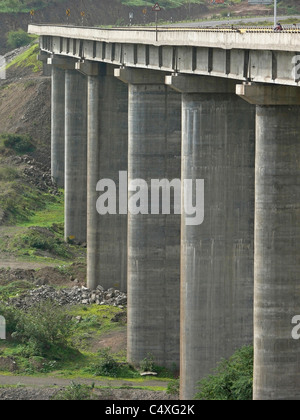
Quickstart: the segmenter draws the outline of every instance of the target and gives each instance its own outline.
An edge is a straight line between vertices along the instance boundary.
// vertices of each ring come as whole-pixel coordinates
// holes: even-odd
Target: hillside
[[[26,30],[28,24],[32,21],[36,23],[67,23],[66,9],[70,8],[71,12],[69,24],[82,25],[81,11],[86,12],[83,24],[87,26],[102,25],[129,25],[129,11],[134,13],[133,25],[153,22],[155,18],[154,13],[150,10],[155,1],[133,0],[71,0],[32,0],[0,0],[0,54],[7,52],[6,35],[9,31],[21,28]],[[248,5],[248,0],[225,0],[225,4],[212,4],[210,0],[159,0],[162,10],[158,17],[165,21],[178,21],[190,18],[195,20],[212,17],[225,16],[229,13],[233,16],[267,15],[272,13],[272,6]],[[300,12],[300,5],[298,0],[287,0],[278,2],[279,14],[294,14]],[[32,8],[36,11],[32,19],[29,13]],[[146,15],[142,14],[144,8],[148,9]]]

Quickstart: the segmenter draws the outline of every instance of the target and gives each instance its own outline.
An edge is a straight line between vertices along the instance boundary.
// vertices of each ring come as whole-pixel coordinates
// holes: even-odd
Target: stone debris
[[[96,290],[91,290],[83,286],[82,287],[74,286],[73,288],[63,289],[56,289],[50,286],[44,285],[37,289],[31,291],[24,295],[9,299],[8,305],[12,305],[18,308],[25,309],[43,301],[52,300],[62,306],[65,305],[76,305],[80,304],[87,305],[93,304],[102,305],[107,305],[119,307],[122,309],[127,305],[127,295],[121,291],[111,288],[105,291],[102,286],[98,286]]]
[[[37,161],[33,157],[26,155],[21,156],[15,156],[11,159],[13,164],[18,165],[25,165],[23,172],[24,177],[26,178],[28,182],[43,191],[48,191],[54,195],[59,195],[58,187],[56,185],[53,181],[51,175],[51,171],[48,166]]]

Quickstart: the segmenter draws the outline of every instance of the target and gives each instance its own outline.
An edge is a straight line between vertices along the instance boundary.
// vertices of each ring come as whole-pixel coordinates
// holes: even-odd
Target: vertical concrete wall
[[[197,226],[186,225],[185,213],[182,218],[181,265],[181,399],[191,399],[195,395],[197,381],[211,373],[221,359],[231,356],[237,348],[253,342],[253,270],[254,214],[254,147],[255,109],[233,94],[183,94],[182,121],[182,179],[203,179],[205,183],[204,210],[204,222]]]
[[[87,81],[85,76],[74,70],[66,70],[65,81],[65,239],[71,237],[77,242],[86,242],[87,228]]]
[[[100,284],[107,289],[113,287],[123,291],[127,291],[127,214],[119,214],[119,171],[127,171],[128,167],[128,89],[126,85],[115,78],[110,67],[102,67],[99,76],[88,76],[88,249],[87,272],[88,287],[93,288]],[[97,198],[104,192],[97,192],[96,187],[99,179],[109,179],[114,181],[117,187],[117,214],[113,215],[109,214],[103,215],[98,214],[96,207]],[[123,195],[127,196],[127,185]]]
[[[53,65],[52,68],[51,102],[51,173],[53,181],[56,182],[59,187],[64,187],[65,139],[65,70],[59,68]]]
[[[300,157],[300,106],[257,106],[256,147],[256,186],[255,237],[255,352],[254,375],[254,400],[300,400],[300,343],[292,338],[292,318],[300,313],[300,210],[299,203]]]
[[[179,297],[180,257],[180,215],[163,215],[139,214],[135,215],[129,213],[128,218],[128,357],[129,361],[136,364],[143,360],[149,353],[153,355],[159,365],[172,367],[179,364]],[[163,84],[147,84],[147,71],[145,77],[145,82],[138,85],[129,84],[129,136],[128,181],[139,178],[145,180],[151,187],[151,179],[171,179],[180,178],[181,99],[179,94],[170,90]]]

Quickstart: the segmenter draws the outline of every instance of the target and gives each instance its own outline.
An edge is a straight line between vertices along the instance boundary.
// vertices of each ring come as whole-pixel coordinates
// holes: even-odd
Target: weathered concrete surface
[[[254,207],[254,115],[255,108],[245,103],[234,94],[202,94],[183,94],[182,161],[182,179],[204,179],[205,184],[204,207],[204,223],[197,226],[186,225],[186,215],[183,214],[181,228],[181,351],[181,399],[192,399],[195,395],[197,381],[211,373],[221,359],[231,356],[237,348],[253,342],[253,275]]]
[[[255,240],[255,328],[254,400],[300,400],[300,343],[292,338],[292,318],[296,315],[300,315],[300,209],[299,205],[300,153],[300,106],[267,106],[257,107],[256,146],[256,185]]]
[[[113,287],[123,291],[127,291],[127,214],[119,214],[119,171],[127,171],[128,167],[128,86],[115,78],[111,66],[106,67],[102,65],[98,76],[89,76],[88,81],[88,246],[87,275],[88,287],[93,289],[100,284],[107,289]],[[117,207],[117,214],[109,214],[101,215],[97,212],[96,205],[97,200],[103,192],[97,192],[96,187],[99,179],[109,179],[114,181],[117,187],[116,203]],[[124,194],[127,199],[127,188],[126,184]]]
[[[170,214],[128,214],[128,360],[136,365],[151,353],[159,365],[171,367],[175,365],[179,366],[179,304],[180,294],[179,290],[180,264],[180,214],[172,214],[173,207]],[[162,84],[151,84],[151,76],[149,80],[149,84],[129,85],[129,141],[128,182],[140,178],[147,182],[150,190],[151,179],[167,179],[171,181],[176,178],[180,178],[180,163],[181,99],[179,94],[172,91],[163,84],[164,77],[162,74]],[[134,193],[129,193],[130,199]]]
[[[56,182],[59,187],[64,187],[64,177],[65,155],[65,70],[59,68],[53,65],[52,70],[51,99],[51,171],[52,179]]]
[[[300,90],[292,86],[281,86],[254,84],[245,84],[241,85],[236,85],[236,93],[248,102],[255,105],[296,105],[300,104]]]
[[[78,242],[86,242],[87,228],[87,84],[86,77],[75,70],[66,70],[65,97],[65,239],[71,238]]]
[[[218,30],[200,29],[159,29],[157,35],[154,28],[136,28],[118,29],[80,28],[43,25],[31,25],[29,31],[40,35],[40,46],[42,51],[60,56],[108,63],[124,67],[141,68],[185,74],[216,76],[228,79],[295,86],[299,86],[300,82],[298,71],[299,32],[289,32],[276,33],[269,30],[259,33],[252,30],[239,32],[231,29]]]
[[[300,51],[300,43],[298,34],[292,33],[285,33],[263,32],[259,33],[253,32],[240,33],[236,31],[226,30],[192,29],[159,29],[158,40],[156,42],[156,33],[155,28],[126,28],[126,30],[117,28],[107,29],[75,27],[50,25],[45,24],[41,25],[33,24],[28,26],[28,32],[33,34],[51,36],[110,42],[137,43],[142,44],[165,45],[199,46],[215,48],[232,49],[241,48],[245,49],[262,50]]]

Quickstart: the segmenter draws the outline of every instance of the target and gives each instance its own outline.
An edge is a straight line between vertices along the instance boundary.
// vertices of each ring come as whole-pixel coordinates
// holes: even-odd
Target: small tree
[[[200,381],[198,385],[199,392],[196,394],[195,399],[204,400],[252,400],[253,376],[253,346],[245,346],[234,353],[234,355],[227,360],[223,359],[215,370],[215,373]]]
[[[7,45],[13,49],[30,44],[32,40],[31,36],[28,33],[21,29],[17,30],[19,31],[12,31],[8,32],[7,37]]]
[[[25,343],[29,343],[39,350],[37,355],[44,356],[46,357],[51,348],[60,347],[64,348],[68,346],[70,335],[71,337],[73,323],[69,318],[64,308],[63,308],[51,300],[39,303],[32,307],[27,312],[23,312],[17,324],[15,336],[17,340]]]

